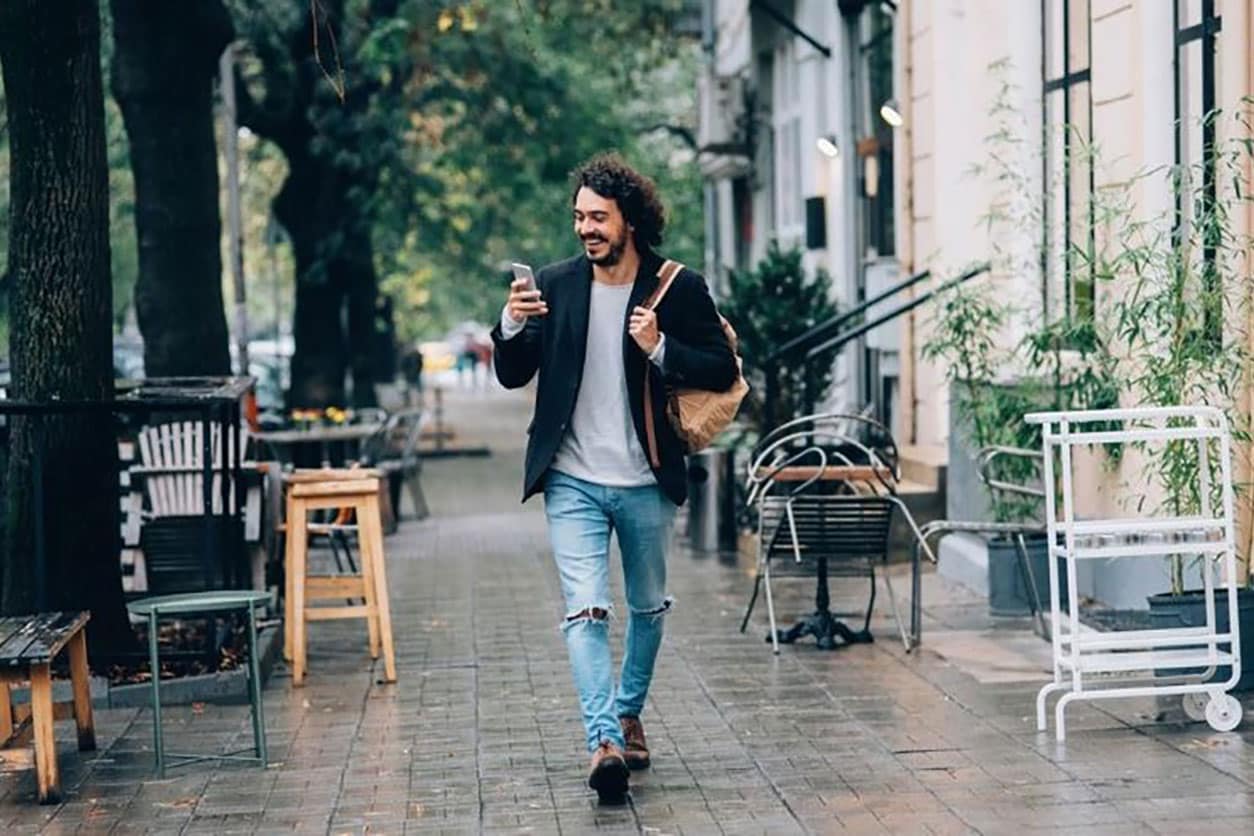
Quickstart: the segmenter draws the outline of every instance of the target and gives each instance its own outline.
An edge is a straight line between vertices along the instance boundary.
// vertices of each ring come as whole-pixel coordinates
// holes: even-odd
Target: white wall
[[[715,48],[713,68],[717,75],[734,75],[746,70],[750,63],[750,23],[749,0],[715,0]]]
[[[909,10],[910,89],[898,91],[911,126],[909,170],[898,201],[899,236],[909,236],[902,249],[910,254],[913,271],[933,270],[933,286],[976,262],[988,260],[992,249],[988,231],[982,219],[997,194],[995,186],[972,172],[976,166],[989,163],[987,138],[995,126],[989,112],[1003,83],[1010,85],[1025,135],[1039,134],[1040,43],[1038,3],[1006,3],[995,0],[915,0]],[[947,440],[948,396],[944,368],[915,359],[903,387],[903,397],[910,397],[911,380],[918,407],[914,420],[915,444],[942,445]],[[1033,275],[998,275],[981,281],[997,281],[1000,291],[1028,303],[1041,295]],[[927,306],[910,321],[902,322],[903,339],[917,348],[932,336],[931,311]],[[1034,246],[1033,234],[1022,229],[997,229],[1002,243],[1020,250]],[[1039,182],[1039,173],[1025,156],[1025,175]],[[1008,62],[1006,69],[994,72],[989,67],[1000,61]],[[908,440],[910,427],[898,427]]]

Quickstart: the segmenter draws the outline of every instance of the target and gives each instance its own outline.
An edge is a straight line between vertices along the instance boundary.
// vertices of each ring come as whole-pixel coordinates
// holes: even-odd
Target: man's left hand
[[[630,335],[646,355],[650,354],[656,349],[661,337],[658,327],[656,313],[651,309],[641,306],[637,306],[633,310],[629,320],[628,329]]]

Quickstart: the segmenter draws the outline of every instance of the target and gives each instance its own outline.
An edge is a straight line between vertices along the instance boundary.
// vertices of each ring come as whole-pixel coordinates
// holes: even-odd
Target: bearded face
[[[604,197],[587,187],[583,187],[577,192],[573,212],[574,230],[583,245],[588,259],[594,264],[608,267],[619,263],[630,242],[631,229],[614,199]]]

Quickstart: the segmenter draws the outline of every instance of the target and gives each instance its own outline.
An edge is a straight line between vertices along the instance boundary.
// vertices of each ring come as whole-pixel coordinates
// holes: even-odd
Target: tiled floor
[[[558,620],[561,612],[539,501],[518,505],[519,446],[528,406],[524,395],[451,395],[449,411],[463,442],[491,444],[493,458],[432,460],[423,477],[434,514],[428,522],[408,522],[387,542],[400,682],[382,686],[365,652],[365,631],[349,621],[313,626],[308,685],[295,690],[281,665],[266,689],[271,768],[201,764],[156,781],[151,774],[150,717],[146,711],[100,711],[100,752],[80,756],[66,737],[60,751],[67,801],[52,808],[34,804],[32,775],[0,776],[0,828],[3,832],[344,833],[452,832],[623,833],[1130,833],[1251,832],[1254,827],[1254,730],[1219,735],[1147,700],[1072,708],[1066,745],[1035,731],[1034,703],[1048,649],[1021,629],[992,632],[981,602],[929,576],[926,648],[906,656],[884,611],[874,624],[878,642],[827,653],[802,643],[774,657],[763,640],[765,612],[759,610],[748,634],[736,631],[751,577],[742,561],[675,550],[671,563],[672,591],[677,599],[645,717],[656,765],[634,779],[630,805],[602,808],[584,784],[586,758]],[[246,706],[175,708],[168,717],[167,745],[187,749],[248,745]],[[794,580],[778,584],[778,610],[790,617],[808,608],[809,588]]]

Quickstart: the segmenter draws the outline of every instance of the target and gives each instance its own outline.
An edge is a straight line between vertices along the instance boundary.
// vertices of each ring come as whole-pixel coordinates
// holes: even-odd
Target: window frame
[[[1199,0],[1199,20],[1195,23],[1181,25],[1183,6],[1180,0],[1172,0],[1173,60],[1174,154],[1177,169],[1192,163],[1183,159],[1185,152],[1185,134],[1189,127],[1183,112],[1183,86],[1195,81],[1187,76],[1184,52],[1191,44],[1200,43],[1201,135],[1202,211],[1206,212],[1217,200],[1215,104],[1216,100],[1217,36],[1222,30],[1222,16],[1217,13],[1215,0]],[[1221,277],[1216,265],[1218,249],[1217,230],[1207,229],[1202,246],[1202,275],[1206,305],[1203,327],[1208,337],[1218,343],[1222,340],[1223,319],[1222,298],[1215,292]],[[1175,207],[1174,242],[1179,245],[1192,215],[1187,212],[1182,191],[1177,187],[1174,195]]]
[[[803,165],[801,136],[802,116],[800,65],[795,38],[790,37],[777,44],[773,51],[772,84],[773,186],[775,209],[775,235],[782,240],[800,240],[804,235],[805,224],[804,201],[802,194]]]
[[[880,5],[867,7],[859,23],[858,52],[861,100],[859,109],[860,133],[863,139],[874,139],[873,155],[877,166],[877,194],[873,197],[867,195],[865,177],[860,173],[859,199],[862,203],[860,241],[861,257],[865,258],[873,248],[878,257],[896,257],[895,226],[895,201],[893,161],[895,130],[882,119],[878,111],[883,102],[894,98],[893,74],[896,57],[893,52],[894,37],[897,21],[894,14]],[[888,60],[888,78],[873,79],[874,61],[877,49],[886,49]],[[865,172],[866,157],[859,146],[858,158],[861,172]],[[888,83],[884,89],[876,89],[875,80]]]
[[[1073,190],[1073,119],[1072,94],[1082,85],[1087,85],[1087,140],[1091,148],[1093,142],[1092,49],[1092,0],[1040,0],[1041,27],[1042,213],[1041,268],[1043,317],[1050,319],[1051,287],[1051,224],[1055,183],[1051,175],[1051,132],[1050,107],[1051,95],[1061,95],[1062,101],[1062,221],[1061,225],[1062,303],[1061,318],[1069,325],[1076,317],[1092,321],[1096,311],[1096,291],[1093,264],[1089,264],[1088,295],[1081,301],[1076,292],[1073,233],[1075,201]],[[1084,6],[1087,51],[1083,68],[1072,68],[1072,32],[1073,4]],[[1061,4],[1062,74],[1051,75],[1051,11],[1056,3]],[[1091,253],[1095,247],[1095,171],[1091,157],[1087,161],[1087,212],[1088,248]]]

